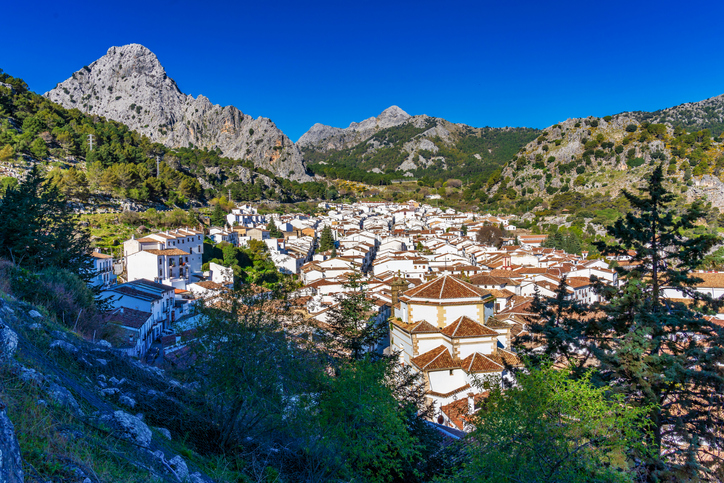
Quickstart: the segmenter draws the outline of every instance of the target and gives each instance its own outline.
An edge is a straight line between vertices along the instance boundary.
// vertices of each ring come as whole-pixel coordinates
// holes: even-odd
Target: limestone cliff
[[[123,123],[154,141],[170,147],[185,147],[192,145],[197,148],[220,149],[223,155],[230,158],[252,161],[255,166],[269,170],[279,176],[300,181],[310,181],[299,149],[271,120],[261,117],[255,119],[233,106],[214,105],[203,94],[195,98],[181,92],[174,80],[169,77],[154,53],[142,45],[131,44],[120,47],[111,47],[103,57],[77,71],[69,78],[44,95],[50,99],[68,108],[77,108],[87,113],[100,115]]]

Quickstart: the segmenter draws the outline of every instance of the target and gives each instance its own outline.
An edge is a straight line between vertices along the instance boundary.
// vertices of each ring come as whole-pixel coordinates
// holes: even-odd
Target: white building
[[[113,258],[109,255],[101,253],[98,251],[93,251],[91,254],[94,264],[94,276],[89,283],[94,286],[99,286],[106,288],[116,283],[116,276],[113,271]]]
[[[134,322],[126,327],[130,330],[136,330],[139,336],[144,342],[140,345],[141,351],[136,355],[140,358],[150,346],[150,343],[161,335],[162,331],[169,328],[174,318],[175,291],[173,287],[163,285],[147,280],[137,280],[132,282],[116,285],[102,292],[103,296],[110,299],[111,305],[116,309],[124,309],[114,311],[115,318],[119,319],[122,326],[132,318]],[[150,321],[144,319],[143,323],[139,322],[144,314],[150,314]],[[134,312],[128,312],[129,308]]]
[[[443,276],[408,290],[398,297],[393,285],[394,316],[391,320],[390,331],[390,348],[399,351],[400,364],[411,364],[414,369],[423,373],[427,389],[427,397],[435,406],[438,415],[442,415],[440,408],[469,394],[478,394],[485,390],[476,384],[479,379],[487,380],[489,384],[498,384],[506,371],[506,365],[520,365],[518,358],[503,347],[509,347],[509,329],[493,317],[495,299],[488,291],[449,276]]]
[[[133,238],[124,242],[124,255],[128,281],[146,279],[184,289],[186,285],[202,277],[201,269],[203,253],[203,233],[199,231],[186,229],[179,229],[172,231],[159,232],[139,239]]]
[[[242,205],[233,209],[227,216],[227,221],[230,226],[235,226],[254,227],[262,224],[266,224],[266,216],[257,214],[257,209],[249,205]]]

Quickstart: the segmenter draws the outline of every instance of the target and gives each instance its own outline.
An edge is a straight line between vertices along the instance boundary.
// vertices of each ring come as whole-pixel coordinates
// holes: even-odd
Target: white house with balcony
[[[178,230],[160,232],[137,239],[133,237],[124,243],[124,255],[128,281],[145,279],[172,286],[181,289],[185,289],[187,284],[202,278],[203,232],[189,229],[176,229]]]
[[[104,254],[97,250],[91,253],[91,257],[93,258],[94,270],[94,275],[90,282],[91,285],[96,286],[100,286],[106,288],[116,283],[116,276],[113,271],[113,259],[111,255]]]

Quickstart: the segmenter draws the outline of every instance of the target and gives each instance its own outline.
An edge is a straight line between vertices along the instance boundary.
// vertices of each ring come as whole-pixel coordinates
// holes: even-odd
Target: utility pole
[[[93,149],[93,141],[94,135],[92,134],[88,134],[88,137],[89,151],[92,151]]]
[[[231,191],[229,187],[228,194],[228,200],[231,201]]]
[[[160,174],[160,159],[159,155],[156,155],[156,166],[157,170],[156,177],[159,178]]]

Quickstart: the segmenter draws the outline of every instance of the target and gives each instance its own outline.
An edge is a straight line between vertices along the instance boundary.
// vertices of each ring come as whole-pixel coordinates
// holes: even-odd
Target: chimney
[[[123,314],[124,312],[124,307],[121,307],[120,309],[120,313]]]
[[[475,411],[475,406],[474,395],[472,392],[467,394],[468,412],[468,414],[472,415]]]
[[[399,296],[400,292],[404,292],[408,287],[408,283],[399,277],[399,272],[398,277],[390,283],[391,289],[391,303],[393,307],[399,302]]]

